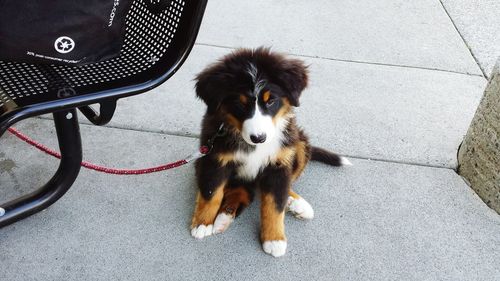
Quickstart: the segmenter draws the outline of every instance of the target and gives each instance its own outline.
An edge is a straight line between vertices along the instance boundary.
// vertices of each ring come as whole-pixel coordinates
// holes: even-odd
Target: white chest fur
[[[274,131],[271,138],[267,140],[264,143],[256,145],[254,150],[250,152],[241,151],[237,151],[235,155],[234,161],[239,164],[239,165],[236,171],[238,178],[249,180],[254,180],[263,169],[271,163],[275,162],[282,147],[282,143],[284,139],[284,132],[291,115],[278,119],[273,129]]]
[[[260,171],[268,165],[276,160],[278,153],[281,148],[281,137],[276,137],[264,143],[256,146],[255,150],[251,152],[238,151],[235,156],[235,161],[240,164],[237,169],[237,176],[242,179],[250,180],[254,180]]]

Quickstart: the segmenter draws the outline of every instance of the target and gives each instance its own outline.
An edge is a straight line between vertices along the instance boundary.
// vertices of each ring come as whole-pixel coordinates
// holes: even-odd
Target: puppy
[[[310,146],[306,135],[296,124],[293,108],[299,106],[299,98],[308,82],[307,68],[302,61],[285,57],[266,48],[252,49],[241,49],[223,58],[200,73],[196,78],[196,93],[208,106],[202,123],[201,144],[209,152],[195,162],[197,183],[199,190],[191,226],[191,235],[198,239],[225,231],[242,210],[250,204],[256,191],[260,191],[261,207],[261,224],[260,237],[264,251],[276,257],[284,255],[287,247],[284,223],[285,209],[301,219],[313,219],[314,212],[310,204],[291,189],[291,185],[301,174],[310,159],[336,166],[350,163],[347,159],[322,149]]]

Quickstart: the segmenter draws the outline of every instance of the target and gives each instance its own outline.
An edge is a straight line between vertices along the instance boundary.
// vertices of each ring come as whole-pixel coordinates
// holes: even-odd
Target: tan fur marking
[[[285,212],[280,212],[277,210],[275,201],[273,195],[264,193],[261,197],[261,234],[260,232],[261,241],[280,240],[286,240],[285,233],[284,222],[284,218]]]
[[[289,196],[295,199],[297,199],[301,198],[301,196],[294,192],[295,191],[289,190]]]
[[[288,98],[284,97],[282,99],[283,104],[287,107],[290,107],[291,105],[291,104]]]
[[[225,166],[231,162],[234,161],[234,153],[221,153],[217,155],[217,158],[219,162],[222,166]]]
[[[241,103],[246,105],[248,102],[248,100],[247,96],[243,95],[244,94],[240,94],[239,97],[239,99]]]
[[[278,152],[276,159],[276,163],[280,163],[280,165],[282,165],[292,168],[293,162],[294,157],[295,153],[294,149],[287,147],[283,148]]]
[[[235,117],[231,114],[230,115],[229,113],[225,115],[226,117],[227,122],[235,128],[241,131],[242,129],[242,122],[240,121]]]
[[[207,225],[213,224],[214,221],[223,199],[224,189],[226,182],[216,189],[211,199],[208,200],[204,199],[200,192],[197,193],[197,196],[195,210],[192,219],[191,227],[195,227],[202,224]]]
[[[236,188],[226,188],[224,191],[224,197],[223,202],[219,211],[219,213],[224,212],[233,216],[235,216],[238,209],[242,205],[246,207],[250,204],[250,196],[247,190],[242,187]]]
[[[291,111],[291,107],[289,102],[287,98],[282,98],[283,104],[283,105],[277,113],[272,119],[273,119],[273,122],[276,126],[277,121],[282,118],[283,118]]]
[[[268,91],[264,92],[264,93],[262,97],[263,101],[266,103],[269,101],[271,93],[269,92],[271,91]]]
[[[295,145],[295,153],[298,165],[297,165],[296,169],[292,171],[292,181],[294,181],[300,176],[304,169],[307,163],[306,154],[306,143],[305,143],[301,141]]]

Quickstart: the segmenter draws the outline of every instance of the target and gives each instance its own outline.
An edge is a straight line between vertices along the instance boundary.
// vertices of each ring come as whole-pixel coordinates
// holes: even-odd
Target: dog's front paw
[[[213,234],[218,234],[224,232],[234,220],[234,216],[230,214],[224,213],[226,212],[221,212],[216,218],[214,223],[213,230]]]
[[[297,198],[297,199],[290,196],[288,199],[287,208],[294,216],[300,219],[312,219],[314,216],[314,211],[312,207],[305,199],[301,198]]]
[[[287,243],[285,240],[273,240],[269,241],[264,241],[262,245],[263,247],[264,252],[271,255],[275,257],[279,257],[284,255],[286,253]]]
[[[203,224],[192,228],[191,230],[191,234],[194,238],[201,239],[207,236],[208,236],[212,235],[213,231],[213,225],[203,225]]]

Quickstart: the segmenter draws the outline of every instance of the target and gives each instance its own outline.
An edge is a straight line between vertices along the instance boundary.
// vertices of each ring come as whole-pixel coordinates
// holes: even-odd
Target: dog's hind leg
[[[290,190],[288,195],[287,207],[287,211],[291,212],[296,218],[303,219],[312,219],[314,216],[314,211],[311,205],[304,199],[299,195],[293,191],[291,190]]]
[[[213,229],[213,233],[216,234],[224,232],[239,214],[252,202],[253,196],[246,188],[242,186],[236,187],[226,187],[224,190],[224,197],[220,208],[217,216],[215,220]]]

